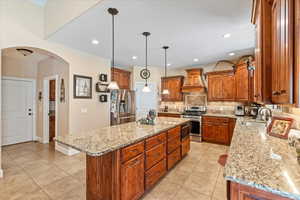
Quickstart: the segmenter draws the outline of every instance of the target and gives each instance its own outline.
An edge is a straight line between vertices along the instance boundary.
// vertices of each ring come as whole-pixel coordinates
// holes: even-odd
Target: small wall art
[[[102,102],[107,102],[108,98],[107,99],[107,95],[100,95],[99,97],[99,101]]]

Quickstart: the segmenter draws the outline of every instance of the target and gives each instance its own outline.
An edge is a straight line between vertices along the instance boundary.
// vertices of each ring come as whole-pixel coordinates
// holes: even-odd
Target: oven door
[[[201,134],[201,121],[199,120],[191,120],[191,135],[199,136],[200,138]]]

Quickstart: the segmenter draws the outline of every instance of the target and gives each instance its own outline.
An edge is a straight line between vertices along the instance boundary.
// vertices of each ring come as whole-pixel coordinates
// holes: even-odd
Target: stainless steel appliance
[[[110,109],[111,115],[111,125],[116,125],[135,121],[136,119],[136,115],[135,110],[136,112],[135,97],[135,91],[120,89],[122,90],[112,90],[111,93],[111,105]]]
[[[206,107],[204,106],[189,106],[188,108],[187,106],[182,116],[182,118],[187,118],[191,120],[191,127],[190,136],[192,141],[194,141],[201,142],[202,140],[201,127],[202,129],[202,114],[206,113]]]
[[[235,107],[235,115],[238,116],[245,116],[245,106],[239,105]]]

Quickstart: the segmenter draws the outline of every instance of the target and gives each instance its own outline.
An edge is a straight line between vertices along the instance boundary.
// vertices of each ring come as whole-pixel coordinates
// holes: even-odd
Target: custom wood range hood
[[[203,70],[202,68],[198,68],[196,69],[188,69],[186,70],[187,74],[187,77],[186,77],[182,88],[182,92],[187,93],[195,92],[206,93],[206,91],[207,91],[205,86],[204,81],[202,74],[203,74]]]

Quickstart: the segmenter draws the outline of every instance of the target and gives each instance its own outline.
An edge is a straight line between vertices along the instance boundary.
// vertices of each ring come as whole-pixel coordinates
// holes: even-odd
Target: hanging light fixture
[[[167,49],[170,47],[166,46],[161,47],[165,50],[165,77],[167,77]],[[162,94],[167,95],[169,94],[169,90],[167,89],[163,89],[163,90]]]
[[[145,85],[142,91],[145,92],[151,92],[151,91],[148,85],[148,79],[150,76],[150,71],[148,69],[148,36],[150,36],[150,33],[148,32],[144,32],[143,35],[145,36],[146,42],[146,47],[145,64],[145,69],[141,70],[140,74],[143,79],[145,79]]]
[[[115,40],[114,42],[115,38],[114,23],[114,19],[115,15],[116,15],[120,12],[115,8],[109,8],[108,11],[108,13],[112,15],[112,64],[111,62],[112,66],[112,74],[111,81],[108,86],[108,89],[112,90],[116,90],[120,88],[119,87],[117,83],[114,79],[114,63],[115,65],[114,55],[115,51],[114,53]]]

